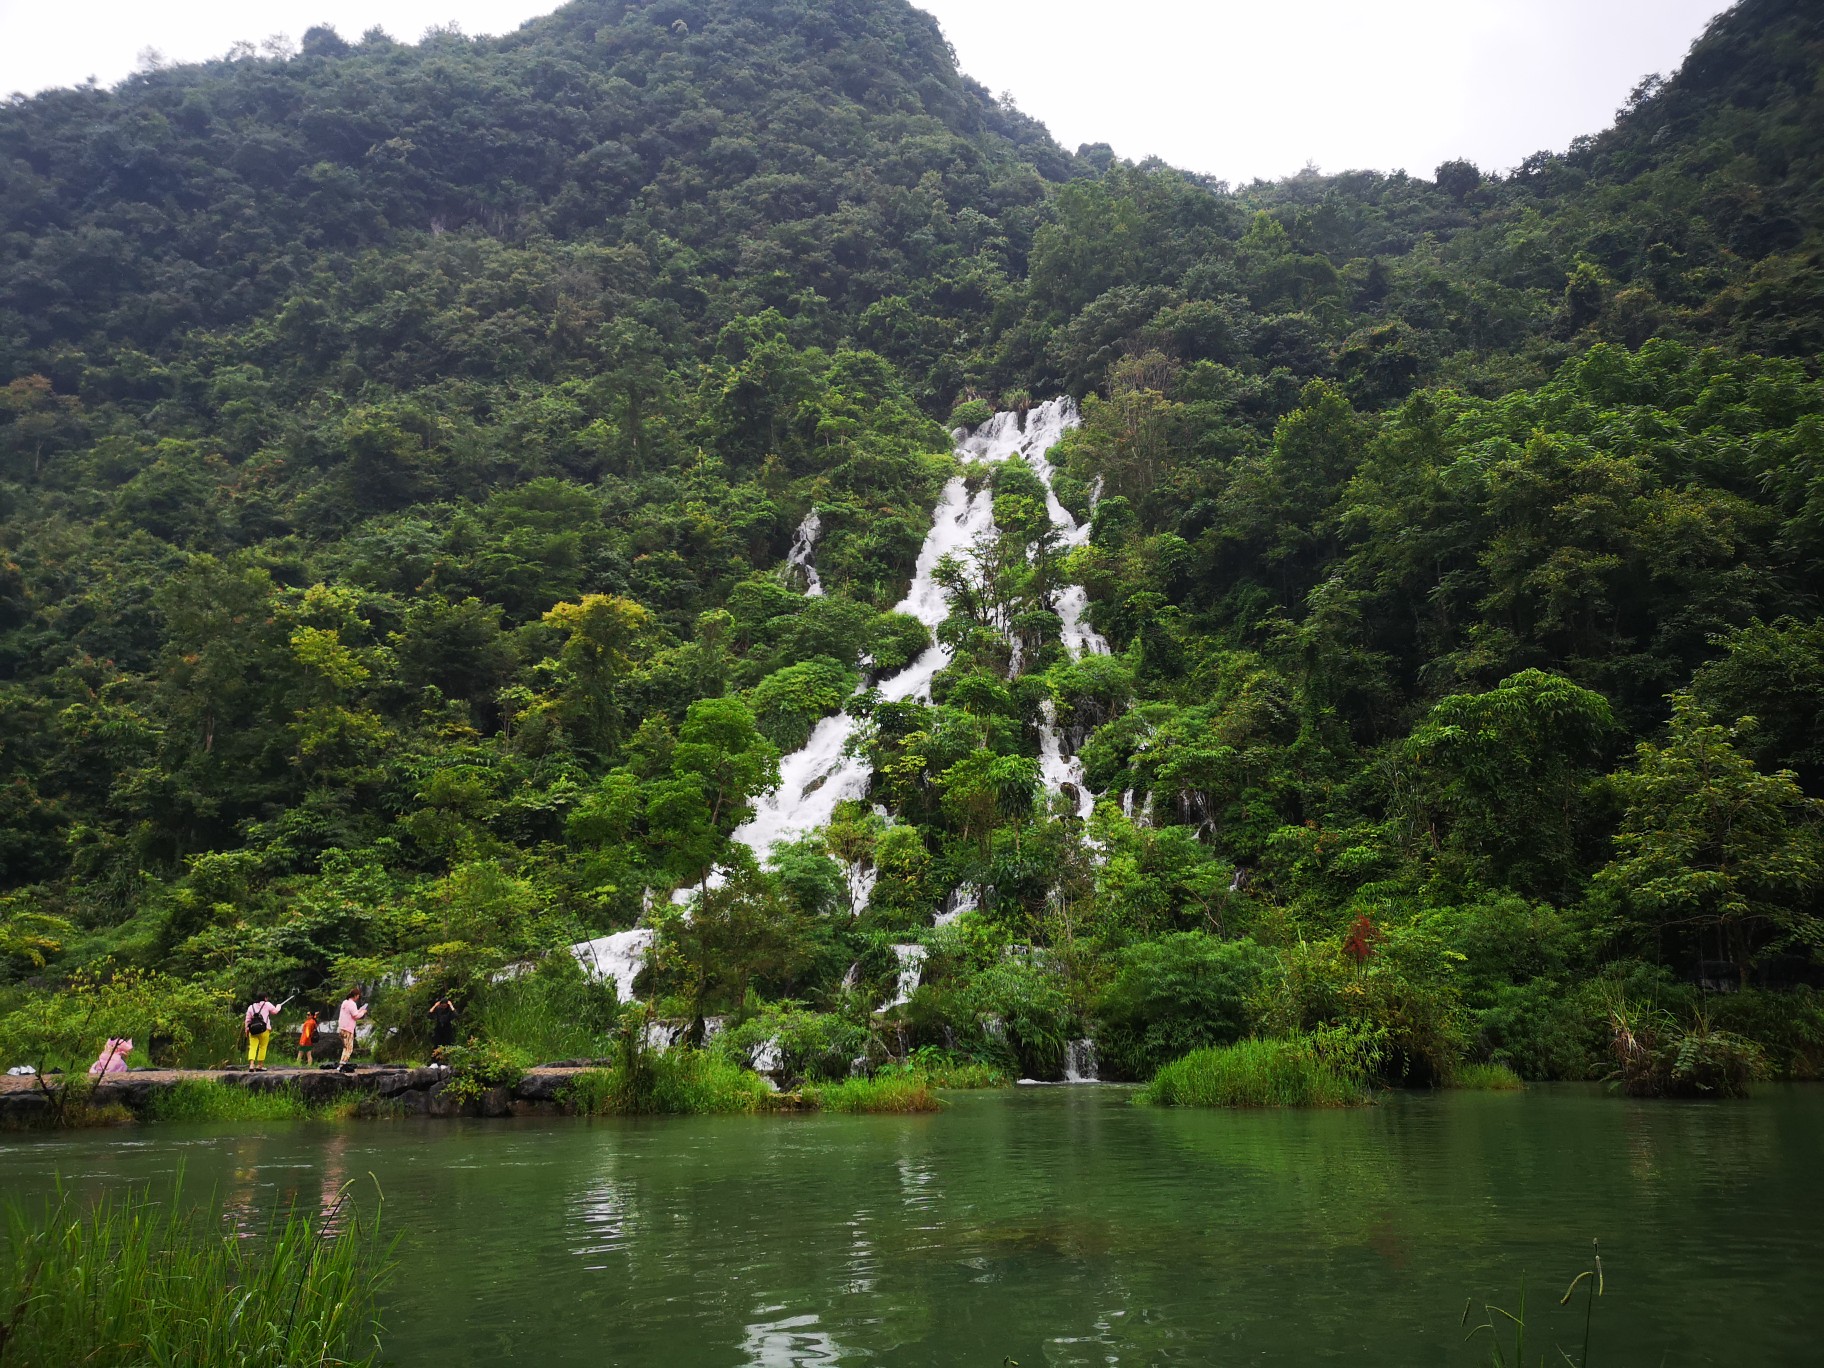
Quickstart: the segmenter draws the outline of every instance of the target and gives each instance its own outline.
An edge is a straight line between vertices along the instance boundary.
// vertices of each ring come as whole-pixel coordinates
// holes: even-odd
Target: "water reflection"
[[[176,1130],[0,1141],[0,1183],[11,1193],[47,1189],[56,1171],[89,1189],[167,1177],[182,1162],[190,1194],[218,1194],[230,1229],[250,1234],[288,1207],[333,1209],[351,1178],[361,1211],[371,1171],[385,1192],[389,1228],[403,1233],[387,1357],[402,1368],[487,1368],[531,1356],[544,1368],[729,1368],[736,1364],[1103,1364],[1308,1363],[1325,1357],[1407,1368],[1463,1362],[1456,1324],[1466,1295],[1510,1305],[1519,1285],[1560,1288],[1586,1263],[1589,1238],[1601,1237],[1611,1290],[1598,1312],[1598,1333],[1640,1362],[1802,1364],[1815,1357],[1809,1298],[1824,1272],[1808,1213],[1824,1208],[1824,1090],[1787,1089],[1741,1107],[1652,1107],[1573,1088],[1506,1096],[1409,1097],[1362,1111],[1296,1114],[1157,1112],[1131,1107],[1126,1093],[1088,1088],[959,1097],[943,1115],[919,1118],[705,1118],[623,1123],[421,1123],[279,1126],[241,1133]],[[1554,1294],[1537,1313],[1542,1346],[1569,1336]]]
[[[843,1360],[845,1354],[828,1333],[818,1329],[819,1320],[815,1314],[803,1314],[748,1325],[741,1349],[744,1368],[799,1368],[803,1365],[837,1364]],[[777,1313],[784,1307],[762,1308],[759,1314]]]
[[[593,1259],[617,1253],[627,1246],[634,1223],[631,1216],[632,1194],[628,1184],[604,1178],[570,1199],[566,1226],[579,1228],[585,1242],[572,1247],[571,1253],[579,1258]],[[605,1263],[584,1264],[586,1269],[594,1271],[608,1267]]]

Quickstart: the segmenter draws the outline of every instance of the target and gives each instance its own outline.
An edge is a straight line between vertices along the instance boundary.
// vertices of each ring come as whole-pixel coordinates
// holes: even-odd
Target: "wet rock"
[[[533,1072],[522,1076],[512,1091],[517,1099],[530,1102],[556,1102],[561,1092],[573,1082],[575,1075],[537,1072]]]
[[[428,1067],[392,1070],[379,1077],[375,1085],[378,1096],[389,1098],[397,1097],[410,1092],[424,1092],[447,1077],[447,1070],[433,1066]]]
[[[16,1091],[0,1094],[0,1125],[9,1128],[32,1128],[44,1125],[50,1120],[52,1113],[50,1100],[38,1091]]]

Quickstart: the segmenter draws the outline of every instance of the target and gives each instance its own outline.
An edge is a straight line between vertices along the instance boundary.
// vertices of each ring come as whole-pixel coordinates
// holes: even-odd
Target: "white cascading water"
[[[587,973],[596,978],[613,980],[619,1001],[625,1003],[634,1001],[634,981],[642,968],[655,935],[651,928],[639,927],[572,945],[571,951]]]
[[[1070,1084],[1099,1082],[1098,1059],[1093,1041],[1086,1038],[1069,1040],[1066,1044],[1063,1081]]]
[[[757,802],[754,815],[733,834],[765,862],[775,844],[788,843],[828,824],[839,801],[864,798],[872,771],[866,758],[845,753],[855,730],[855,720],[843,711],[819,720],[803,748],[780,761],[780,784]],[[1079,421],[1074,401],[1060,397],[1030,410],[1025,417],[1004,411],[957,441],[957,456],[966,460],[993,464],[1022,454],[1046,486],[1048,512],[1066,548],[1084,544],[1089,534],[1052,493],[1053,470],[1046,455],[1059,438]],[[961,476],[951,479],[942,492],[906,595],[896,607],[934,630],[949,614],[949,602],[935,576],[941,558],[966,553],[978,537],[993,529],[992,494],[986,484],[971,496]],[[580,962],[599,977],[613,977],[622,1000],[631,1000],[633,980],[642,966],[655,934],[648,928],[635,928],[571,947]],[[1055,795],[1074,785],[1078,815],[1086,818],[1094,804],[1077,757],[1065,754],[1053,707],[1047,702],[1041,728],[1041,772],[1048,792]],[[948,648],[934,641],[916,660],[876,686],[884,700],[928,699],[933,678],[952,658]],[[1081,586],[1069,585],[1057,597],[1064,644],[1073,657],[1108,653],[1108,643],[1086,623],[1087,595]],[[798,528],[787,563],[805,574],[807,596],[823,592],[811,557],[821,522],[813,511]],[[923,946],[894,946],[901,968],[893,1006],[902,1005],[917,986],[924,956]],[[850,888],[857,912],[865,905],[873,878]],[[960,898],[940,922],[951,920],[965,909]],[[688,900],[691,890],[680,890],[677,898]]]
[[[907,1004],[920,984],[923,966],[927,953],[926,946],[913,944],[896,944],[891,947],[899,966],[895,987],[895,995],[877,1010],[884,1012]]]
[[[801,574],[804,582],[804,594],[808,597],[822,596],[823,590],[813,559],[816,541],[821,529],[821,522],[817,513],[813,511],[806,515],[796,531],[793,544],[788,554],[788,566]]]
[[[1047,698],[1041,705],[1040,748],[1041,776],[1049,794],[1073,793],[1077,817],[1087,820],[1094,808],[1094,797],[1088,786],[1080,757],[1065,752],[1053,702]],[[1056,605],[1062,624],[1061,639],[1072,658],[1110,653],[1107,640],[1087,623],[1088,597],[1083,585],[1069,584],[1058,593]],[[1086,544],[1091,527],[1078,523],[1057,497],[1053,489],[1054,472],[1048,458],[1051,441],[1028,452],[1029,463],[1046,486],[1048,515],[1059,531],[1059,543],[1068,550]],[[1057,431],[1059,436],[1079,421],[1073,404]],[[1092,508],[1101,491],[1100,479],[1092,491]]]
[[[733,834],[765,861],[776,843],[792,841],[829,823],[838,802],[865,797],[871,770],[866,758],[844,754],[856,724],[845,712],[819,720],[804,747],[780,761],[781,783],[757,803],[754,816]],[[966,553],[977,537],[992,529],[992,494],[985,486],[971,496],[961,476],[948,482],[935,510],[932,527],[919,553],[909,591],[894,611],[913,615],[933,631],[949,614],[949,602],[934,574],[942,557]],[[1059,398],[1031,411],[1023,430],[1017,413],[1002,412],[958,443],[957,454],[964,459],[995,464],[1017,453],[1040,457],[1077,418],[1073,403]],[[935,642],[909,665],[877,685],[880,694],[887,702],[929,698],[932,679],[952,658],[948,648]]]

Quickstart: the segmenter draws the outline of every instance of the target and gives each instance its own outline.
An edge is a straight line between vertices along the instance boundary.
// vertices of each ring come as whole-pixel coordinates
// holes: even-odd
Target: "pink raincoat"
[[[89,1073],[93,1076],[127,1071],[126,1056],[135,1048],[132,1038],[109,1038],[100,1057],[90,1066]]]

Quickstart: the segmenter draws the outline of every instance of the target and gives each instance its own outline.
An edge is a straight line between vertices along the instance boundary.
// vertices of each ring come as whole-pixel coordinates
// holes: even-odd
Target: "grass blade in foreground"
[[[0,1368],[55,1368],[79,1362],[89,1368],[165,1368],[363,1368],[378,1361],[377,1297],[390,1272],[389,1246],[382,1243],[378,1208],[365,1219],[342,1203],[319,1220],[294,1214],[276,1219],[265,1238],[243,1238],[218,1227],[209,1205],[186,1206],[179,1188],[161,1202],[144,1189],[100,1197],[91,1207],[65,1192],[36,1212],[10,1203],[0,1279]]]

